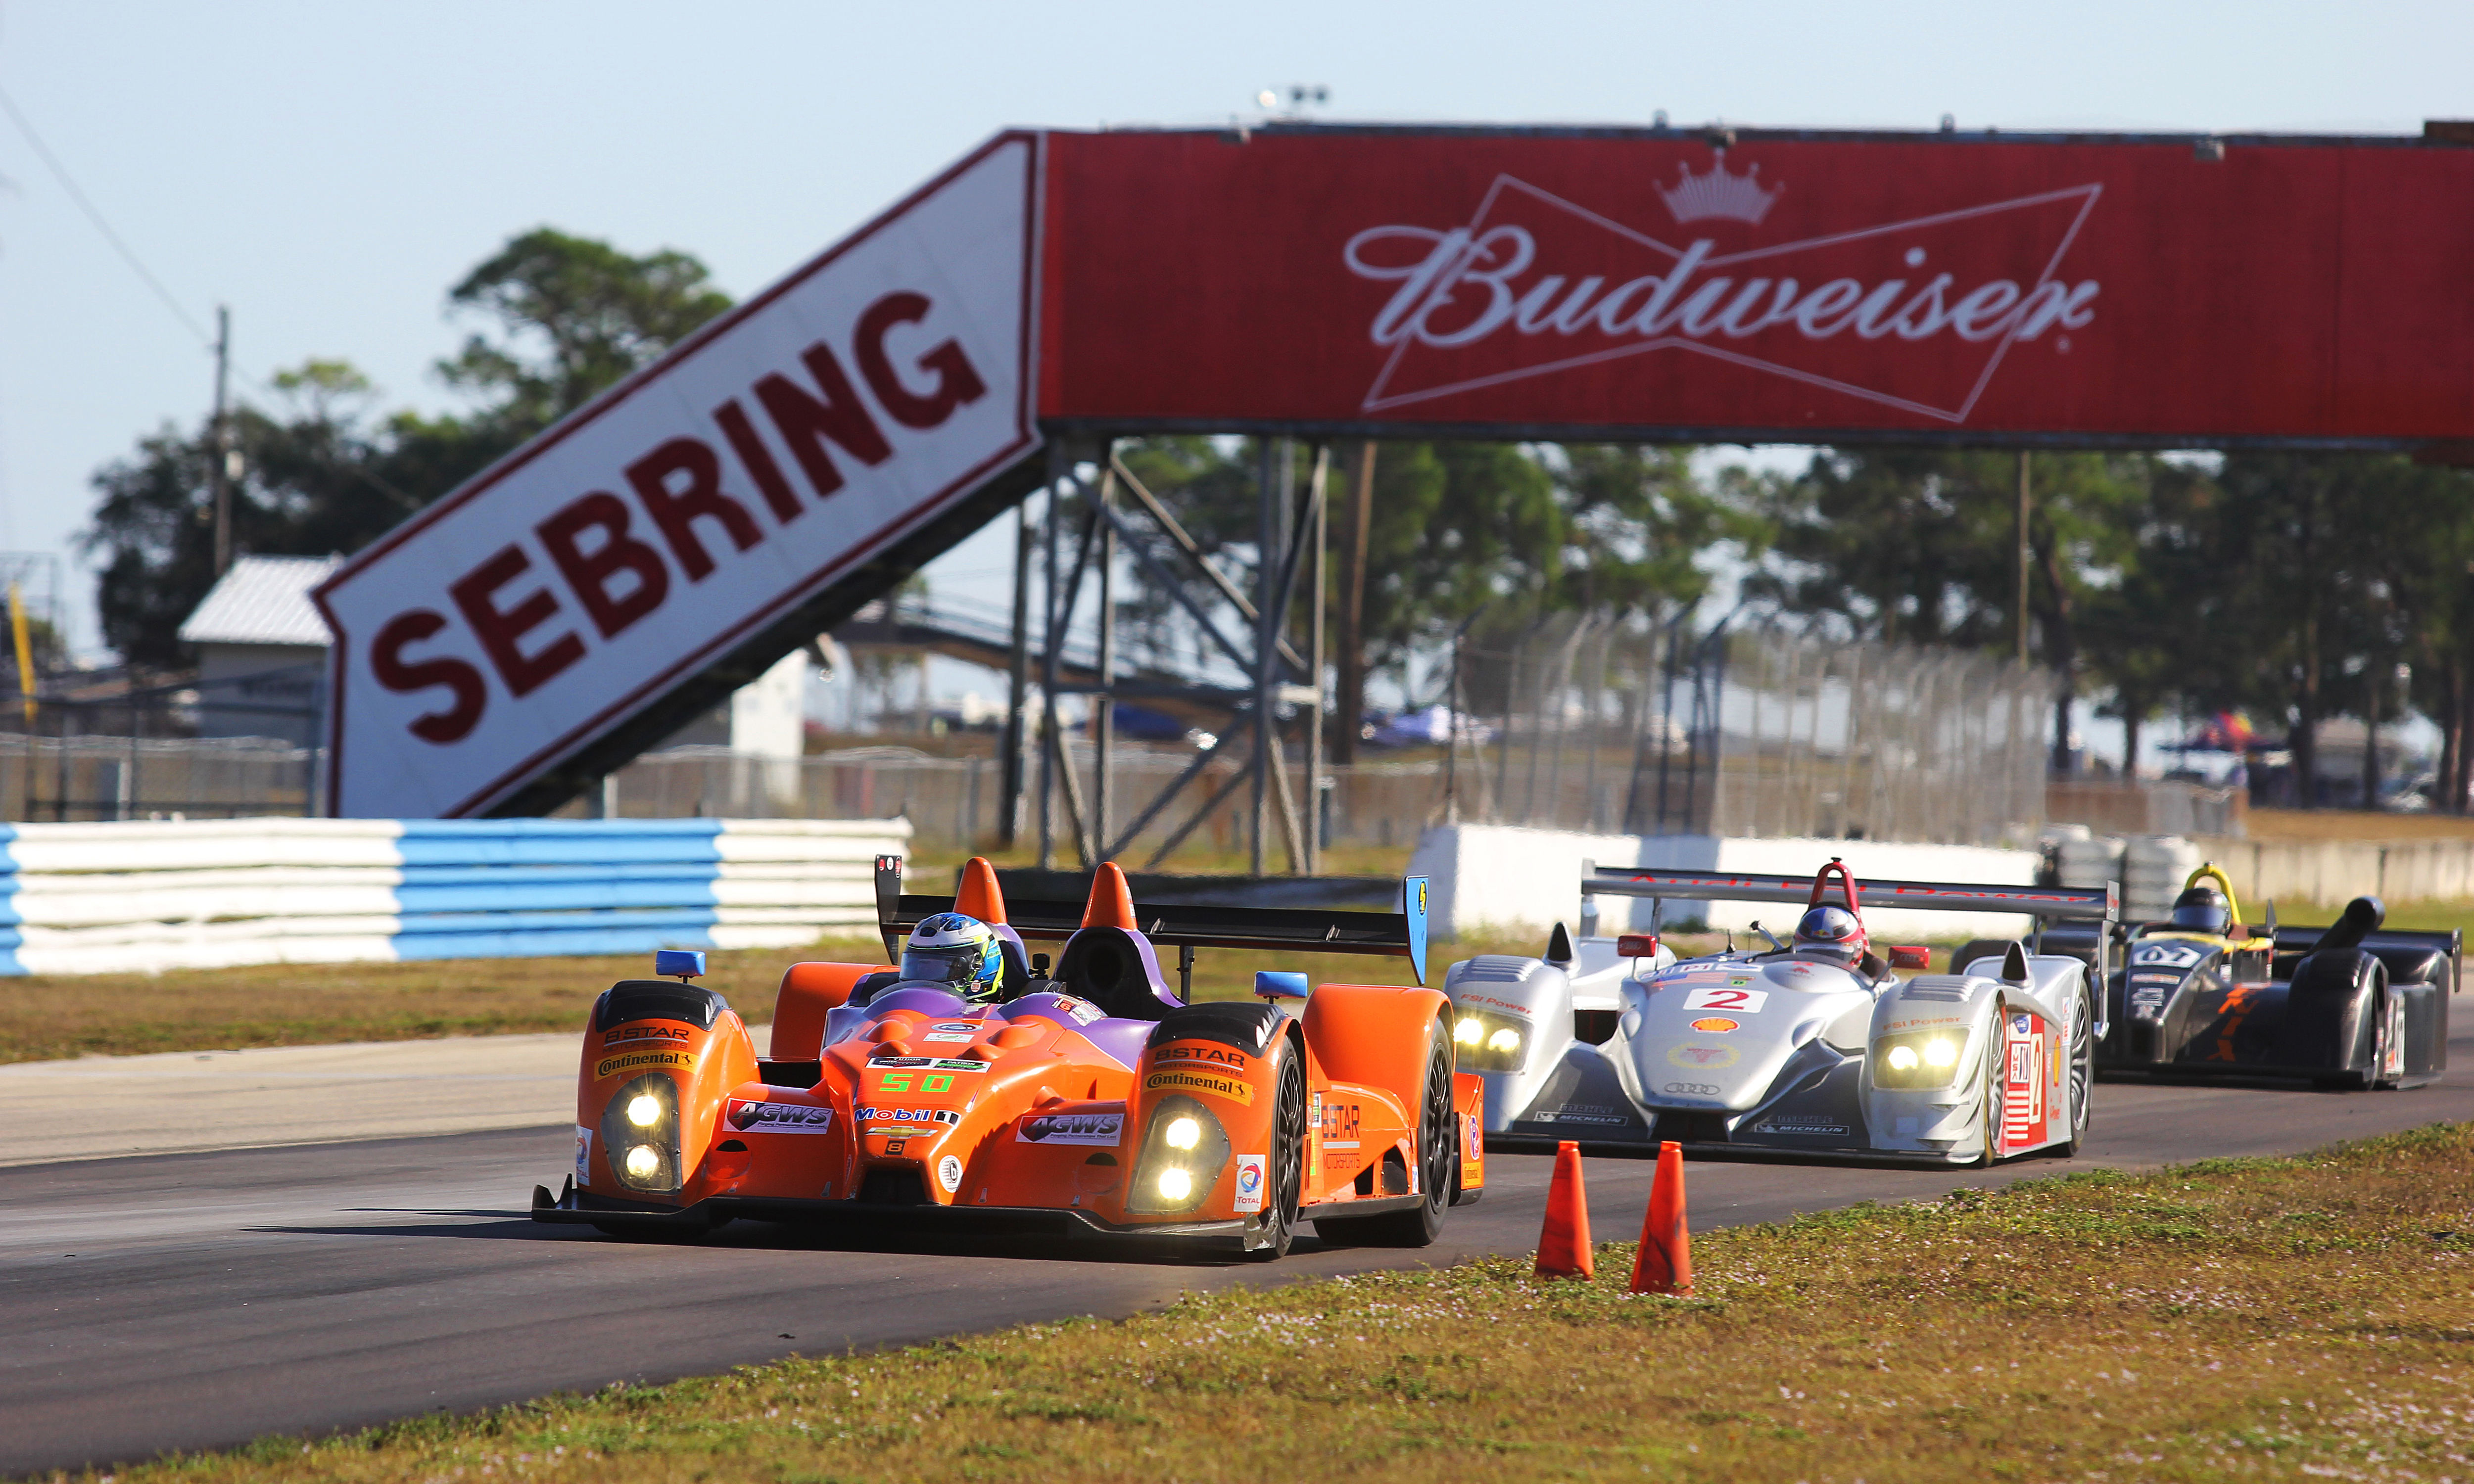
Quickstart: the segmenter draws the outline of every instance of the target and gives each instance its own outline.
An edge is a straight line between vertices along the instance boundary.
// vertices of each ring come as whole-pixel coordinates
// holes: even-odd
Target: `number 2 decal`
[[[1765,1003],[1769,992],[1723,987],[1705,987],[1688,991],[1685,1003],[1685,1009],[1706,1009],[1745,1014],[1758,1013]]]

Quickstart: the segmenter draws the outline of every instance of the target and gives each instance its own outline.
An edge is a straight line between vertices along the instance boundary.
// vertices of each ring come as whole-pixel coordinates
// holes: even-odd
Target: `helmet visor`
[[[955,946],[909,949],[903,955],[901,971],[903,980],[915,983],[968,984],[977,980],[983,952],[978,944]]]
[[[2170,918],[2174,926],[2219,934],[2229,927],[2231,920],[2230,909],[2220,901],[2188,903],[2174,906]]]

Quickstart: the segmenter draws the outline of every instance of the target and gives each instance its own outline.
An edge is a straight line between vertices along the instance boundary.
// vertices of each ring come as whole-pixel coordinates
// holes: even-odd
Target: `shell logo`
[[[1739,1028],[1739,1022],[1734,1019],[1722,1017],[1707,1017],[1689,1021],[1689,1029],[1697,1033],[1711,1034],[1726,1034]]]

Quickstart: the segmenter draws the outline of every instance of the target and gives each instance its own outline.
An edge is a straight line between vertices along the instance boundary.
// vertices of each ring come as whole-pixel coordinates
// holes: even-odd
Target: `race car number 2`
[[[1705,1009],[1744,1014],[1759,1013],[1765,1003],[1769,992],[1727,987],[1702,987],[1688,992],[1684,1003],[1686,1009]]]

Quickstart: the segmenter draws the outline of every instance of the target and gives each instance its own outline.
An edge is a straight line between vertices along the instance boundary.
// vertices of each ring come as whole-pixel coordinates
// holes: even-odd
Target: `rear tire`
[[[1249,1250],[1247,1255],[1250,1260],[1273,1261],[1287,1256],[1298,1229],[1306,1117],[1306,1098],[1302,1063],[1293,1044],[1283,1036],[1272,1124],[1272,1137],[1264,1215],[1266,1245]]]
[[[1981,957],[1999,957],[2009,947],[2012,940],[1972,940],[1953,952],[1946,971],[1952,974],[1963,974],[1968,964]]]
[[[1452,1043],[1441,1021],[1430,1023],[1426,1067],[1419,1097],[1419,1118],[1417,1139],[1419,1202],[1415,1208],[1368,1217],[1318,1219],[1316,1232],[1324,1241],[1341,1245],[1423,1247],[1435,1242],[1457,1183],[1459,1137],[1452,1095],[1454,1065]]]

